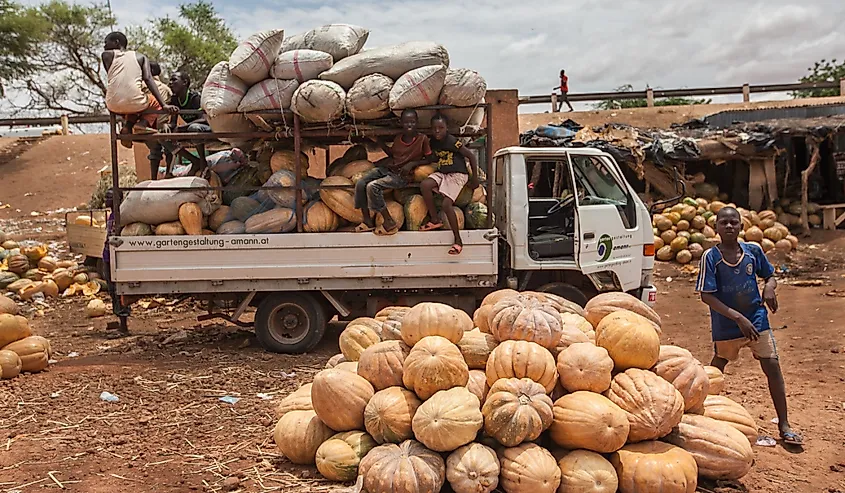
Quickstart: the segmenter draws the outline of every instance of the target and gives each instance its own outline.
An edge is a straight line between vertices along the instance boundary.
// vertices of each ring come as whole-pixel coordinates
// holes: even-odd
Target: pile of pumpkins
[[[179,221],[153,225],[134,223],[126,225],[121,232],[121,236],[176,235],[250,234],[288,233],[296,229],[295,207],[296,196],[293,188],[263,190],[246,196],[245,192],[223,191],[222,205],[209,215],[204,215],[199,205],[192,203],[181,204],[178,213]],[[329,166],[326,179],[303,178],[302,184],[308,187],[303,193],[306,204],[303,210],[303,228],[306,233],[351,232],[363,221],[362,211],[354,207],[354,185],[375,166],[367,157],[366,147],[360,145],[350,148],[344,155]],[[245,169],[234,177],[227,185],[241,187],[293,187],[295,183],[295,155],[292,151],[280,150],[273,153],[269,161],[268,176],[262,176],[260,169]],[[387,208],[401,230],[417,231],[429,221],[428,212],[418,187],[410,187],[385,193]],[[456,217],[459,229],[481,229],[486,227],[487,215],[484,189],[480,185],[474,191],[466,186],[455,202]],[[415,168],[414,181],[418,184],[437,169],[433,164]],[[308,156],[301,152],[301,162],[304,175],[309,167]],[[219,186],[220,180],[213,173],[209,183]],[[441,210],[440,220],[448,229],[448,222]],[[376,213],[376,224],[380,226],[384,219]],[[350,187],[317,189],[320,185],[331,187]],[[438,195],[436,199],[438,207],[442,198]]]
[[[487,493],[499,488],[507,493],[552,493],[557,491],[690,493],[695,490],[699,478],[736,480],[749,472],[754,458],[751,445],[757,434],[756,422],[741,405],[721,395],[725,380],[719,369],[704,366],[682,347],[660,345],[661,318],[644,303],[625,293],[606,293],[593,298],[584,308],[548,293],[501,290],[488,295],[473,316],[438,302],[382,309],[374,318],[359,318],[350,323],[338,338],[342,353],[330,359],[325,369],[278,404],[274,439],[280,452],[294,464],[314,464],[325,478],[335,481],[359,481],[368,493],[437,493],[447,481],[455,493]]]
[[[32,334],[28,321],[25,317],[18,315],[18,306],[14,301],[0,294],[0,379],[11,379],[16,377],[22,372],[40,372],[48,367],[51,356],[51,349],[49,341],[43,337]]]
[[[797,226],[791,214],[783,212],[779,205],[778,210],[750,211],[717,200],[710,202],[705,199],[687,197],[677,204],[653,215],[654,242],[657,261],[675,261],[680,264],[688,264],[699,259],[706,250],[720,243],[721,239],[715,230],[716,214],[725,206],[736,207],[742,218],[743,229],[739,235],[739,241],[758,244],[765,253],[775,251],[786,255],[798,247],[798,238],[790,233],[788,225]]]

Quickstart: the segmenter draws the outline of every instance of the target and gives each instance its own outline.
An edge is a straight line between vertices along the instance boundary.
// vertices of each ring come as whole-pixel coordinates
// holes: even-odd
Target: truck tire
[[[293,293],[274,293],[265,297],[258,306],[255,317],[255,329],[257,338],[262,347],[269,351],[279,353],[303,353],[315,347],[321,341],[326,329],[326,315],[323,306],[309,294]]]
[[[575,303],[582,307],[586,305],[588,298],[584,292],[575,286],[561,282],[554,282],[542,286],[536,291],[555,294]]]

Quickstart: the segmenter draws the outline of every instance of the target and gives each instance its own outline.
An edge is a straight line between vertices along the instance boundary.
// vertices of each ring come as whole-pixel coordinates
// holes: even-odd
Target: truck
[[[199,319],[221,318],[242,326],[253,325],[260,345],[272,352],[299,353],[308,351],[322,339],[328,322],[336,316],[341,320],[373,315],[381,308],[392,305],[411,305],[424,301],[442,301],[472,314],[487,293],[503,288],[555,293],[583,306],[592,296],[609,291],[625,291],[650,304],[655,302],[653,233],[650,214],[611,155],[594,149],[504,147],[493,152],[490,138],[482,138],[476,147],[486,174],[488,225],[481,229],[460,231],[465,246],[460,256],[446,253],[452,241],[450,231],[401,231],[391,237],[349,232],[181,236],[111,236],[111,277],[122,302],[153,295],[189,295],[208,301],[208,312]],[[301,175],[298,150],[309,135],[319,135],[323,144],[333,131],[300,129],[300,123],[293,114],[297,184]],[[231,133],[181,138],[244,138],[256,135]],[[399,128],[374,127],[372,134],[395,135]],[[252,324],[241,320],[249,307],[256,307]],[[330,145],[349,141],[340,131]],[[115,121],[112,117],[112,148],[116,155]],[[369,128],[358,123],[354,131],[366,133]],[[298,203],[302,206],[301,187],[297,187]],[[118,168],[115,162],[113,174],[116,188]],[[133,136],[149,140],[159,136]],[[301,212],[297,210],[297,222],[301,226]]]

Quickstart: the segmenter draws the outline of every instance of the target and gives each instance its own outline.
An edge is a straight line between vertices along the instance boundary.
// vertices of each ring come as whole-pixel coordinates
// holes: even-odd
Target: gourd
[[[31,279],[22,278],[9,284],[6,288],[9,291],[16,292],[20,293],[26,288],[34,283]]]
[[[560,340],[562,332],[560,313],[550,306],[544,304],[532,298],[519,295],[503,299],[494,305],[489,317],[489,325],[491,334],[499,341],[512,340],[522,340],[536,343],[548,349],[556,347]]]
[[[465,229],[465,218],[463,210],[456,205],[452,208],[455,213],[459,231]],[[441,210],[440,215],[440,220],[442,223],[444,228],[448,230],[452,228],[445,212]]]
[[[196,203],[188,202],[179,206],[178,213],[179,221],[187,235],[202,235],[202,227],[203,215],[199,206]]]
[[[423,400],[428,399],[438,391],[460,386],[465,387],[468,381],[468,367],[459,349],[448,340],[440,336],[429,336],[420,340],[411,350],[405,361],[403,371],[403,382],[405,387],[412,390]]]
[[[59,289],[57,285],[53,280],[49,278],[45,278],[45,279],[41,288],[41,292],[46,296],[52,298],[57,298],[59,294]]]
[[[554,404],[554,418],[550,430],[551,439],[561,447],[572,449],[584,449],[602,453],[610,453],[619,449],[626,443],[630,429],[629,421],[624,410],[602,395],[584,391],[578,391],[561,397]]]
[[[216,232],[223,224],[229,220],[230,214],[230,206],[224,206],[219,207],[216,211],[209,216],[208,221],[208,228]]]
[[[661,318],[655,311],[642,301],[631,295],[621,292],[612,292],[600,294],[589,300],[584,309],[585,313],[585,318],[596,328],[603,318],[609,314],[621,310],[625,310],[633,312],[642,316],[649,320],[660,335],[661,331]]]
[[[5,379],[12,379],[19,375],[22,369],[22,363],[20,358],[15,352],[8,350],[0,350],[0,378]]]
[[[332,170],[331,176],[340,176],[351,180],[353,176],[362,172],[367,173],[365,172],[371,171],[375,167],[373,163],[365,159],[361,160],[350,161],[336,169]]]
[[[566,454],[558,460],[558,465],[561,471],[561,482],[558,493],[616,493],[618,486],[618,479],[616,471],[612,464],[602,456],[594,452],[585,450],[575,450]]]
[[[270,167],[273,173],[282,170],[295,171],[295,159],[296,155],[294,151],[290,150],[278,150],[271,155],[270,162]],[[300,151],[300,164],[302,171],[302,176],[306,175],[310,165],[308,155],[304,152]]]
[[[675,258],[678,263],[682,265],[688,264],[693,260],[693,255],[691,251],[687,249],[683,249],[678,251]]]
[[[562,323],[564,327],[569,326],[573,326],[588,336],[588,337],[593,342],[595,338],[595,328],[583,316],[572,313],[562,313],[561,316]]]
[[[362,352],[358,361],[358,374],[370,382],[376,391],[380,391],[389,387],[403,385],[403,369],[405,360],[410,352],[410,348],[401,341],[385,341],[371,345]]]
[[[464,333],[462,338],[457,344],[467,364],[470,369],[485,369],[490,353],[495,349],[498,344],[495,338],[490,334],[482,333],[478,328]]]
[[[40,372],[48,367],[51,354],[51,348],[48,340],[40,336],[29,336],[6,345],[1,349],[13,351],[20,357],[22,365],[21,370],[27,372]]]
[[[41,270],[51,273],[57,269],[57,261],[54,257],[46,256],[41,259],[37,262],[37,267]]]
[[[478,397],[481,404],[484,404],[490,388],[487,382],[487,378],[485,372],[481,370],[470,370],[467,386],[466,386],[468,390]]]
[[[315,376],[311,392],[312,403],[314,410],[323,422],[332,429],[336,431],[347,431],[364,429],[364,411],[367,404],[374,394],[374,389],[368,381],[359,375],[337,369],[326,369],[321,371]]]
[[[628,441],[632,443],[641,441],[658,439],[668,434],[680,421],[684,411],[684,401],[682,396],[673,385],[650,371],[635,369],[630,369],[613,377],[610,388],[604,395],[625,412],[630,425]]]
[[[422,403],[413,392],[398,386],[377,391],[365,407],[364,416],[365,428],[377,443],[398,443],[413,438],[412,421],[417,410]]]
[[[265,233],[281,233],[288,232],[296,227],[296,223],[293,209],[278,207],[268,211],[253,215],[244,222],[246,234]]]
[[[379,334],[370,326],[363,323],[357,323],[357,321],[351,321],[339,336],[339,345],[341,352],[347,361],[358,361],[362,352],[367,348],[375,344],[380,342]]]
[[[171,222],[163,223],[155,227],[155,235],[162,236],[172,236],[185,235],[186,232],[180,221]]]
[[[472,443],[459,448],[449,455],[446,461],[446,477],[454,493],[489,493],[496,489],[499,480],[500,468],[499,461],[495,451],[488,447],[479,443]]]
[[[604,392],[610,388],[614,364],[606,349],[587,342],[573,344],[561,352],[557,358],[557,369],[561,383],[567,391],[574,392],[582,390],[600,393]]]
[[[596,328],[596,345],[605,348],[614,362],[616,370],[621,371],[631,368],[649,369],[658,361],[660,345],[659,336],[648,319],[628,310],[620,310],[604,317]]]
[[[32,264],[36,264],[42,258],[47,255],[48,249],[46,245],[42,244],[35,244],[37,245],[27,246],[22,248],[21,253],[28,258],[28,259]]]
[[[292,463],[304,465],[315,463],[316,453],[321,444],[330,438],[334,433],[327,425],[323,423],[314,411],[306,410],[289,411],[279,419],[274,430],[274,440],[278,448]]]
[[[500,301],[506,298],[511,297],[517,296],[520,294],[518,291],[511,289],[502,289],[500,290],[494,291],[486,295],[482,300],[481,306],[495,305]]]
[[[437,392],[427,400],[420,405],[412,420],[412,427],[415,437],[429,449],[440,452],[450,452],[473,441],[483,425],[483,417],[481,412],[479,399],[464,387],[455,387],[450,389]]]
[[[680,392],[684,399],[686,412],[700,407],[708,394],[710,385],[709,379],[704,367],[688,350],[675,346],[663,345],[660,349],[658,361],[653,370],[656,374],[673,384]]]
[[[405,199],[403,211],[404,213],[406,229],[410,231],[419,231],[423,225],[427,222],[429,218],[428,210],[422,195],[416,194]]]
[[[0,271],[0,289],[7,289],[9,285],[10,285],[19,280],[21,278],[16,274],[11,272],[5,271]]]
[[[441,336],[456,344],[461,340],[465,331],[472,329],[471,324],[461,317],[458,310],[442,303],[420,303],[410,309],[403,317],[401,331],[404,342],[410,346],[414,346],[418,341],[427,336]]]
[[[222,224],[215,232],[219,235],[230,235],[245,234],[245,225],[242,221],[234,220],[232,221],[228,221]]]
[[[692,456],[681,448],[663,442],[648,441],[627,445],[612,455],[610,460],[617,472],[620,493],[694,493],[697,487],[698,469],[696,462]]]
[[[500,378],[528,378],[542,385],[548,393],[552,391],[558,379],[555,360],[549,351],[536,343],[525,341],[504,341],[491,352],[487,363],[486,372],[488,384],[492,387]]]
[[[725,385],[724,374],[717,367],[711,366],[705,366],[704,368],[709,380],[709,386],[708,395],[718,395],[722,393]]]
[[[489,317],[494,305],[482,305],[474,312],[473,317],[473,323],[481,332],[486,333],[490,333],[489,322]]]
[[[13,255],[7,258],[7,266],[9,271],[20,276],[27,272],[30,268],[30,264],[29,260],[26,256],[18,254],[19,255]]]
[[[320,201],[316,201],[310,203],[305,209],[303,215],[303,227],[305,232],[313,233],[326,232],[332,232],[337,230],[340,225],[340,217],[324,203]]]
[[[320,445],[316,452],[315,461],[317,469],[325,478],[334,481],[354,481],[358,474],[358,467],[361,459],[377,445],[370,435],[360,431],[352,431],[334,435]]]
[[[439,492],[445,481],[446,469],[444,460],[440,455],[427,449],[421,444],[413,440],[407,440],[399,444],[387,444],[376,447],[359,463],[359,475],[363,477],[363,489],[369,493],[416,493]]]
[[[500,456],[500,487],[507,493],[553,493],[559,488],[561,477],[561,471],[551,453],[547,450],[533,443],[526,443],[515,447],[503,449]]]
[[[56,284],[59,290],[62,291],[66,290],[73,282],[73,276],[71,272],[65,269],[57,269],[52,273],[53,280]]]
[[[121,236],[149,236],[154,234],[153,229],[150,225],[144,223],[137,222],[131,223],[123,227],[120,232]]]
[[[27,319],[19,315],[8,313],[0,313],[0,349],[12,343],[28,337],[32,335]]]
[[[500,379],[491,386],[482,410],[485,432],[506,447],[513,447],[527,441],[536,440],[551,425],[553,418],[553,402],[546,393],[543,386],[527,378],[519,379],[512,378],[508,379]]]
[[[322,188],[320,191],[320,197],[321,201],[342,218],[355,224],[363,223],[363,217],[360,209],[354,208],[353,184],[350,179],[342,176],[329,176],[320,183],[324,186],[347,186],[351,188]]]
[[[19,310],[17,304],[12,300],[6,296],[0,295],[0,315],[4,314],[13,315],[11,316],[17,315]],[[2,346],[1,342],[0,346]]]
[[[311,401],[311,393],[312,383],[308,383],[303,385],[295,391],[289,394],[281,400],[279,404],[276,408],[276,416],[280,418],[289,412],[300,410],[314,410]]]
[[[684,415],[679,425],[664,440],[682,448],[692,455],[698,467],[699,476],[709,479],[737,480],[747,474],[752,466],[754,455],[749,441],[744,434],[729,424],[704,416],[690,414]]]
[[[357,374],[358,366],[358,362],[348,361],[344,361],[335,366],[336,369],[346,371]]]
[[[101,317],[105,315],[107,311],[105,303],[99,299],[93,299],[86,305],[85,310],[85,315],[89,318],[94,318]]]
[[[262,206],[257,200],[251,197],[238,197],[231,201],[230,210],[231,216],[240,221],[243,222],[255,214],[262,211]]]
[[[578,328],[570,324],[562,324],[562,329],[561,338],[556,347],[551,350],[552,353],[555,358],[564,350],[574,344],[581,343],[593,343],[595,336],[595,331],[590,331],[593,339],[591,340],[589,336]]]
[[[711,395],[706,398],[704,402],[704,416],[724,422],[735,428],[746,436],[752,445],[756,442],[758,434],[758,429],[756,423],[751,415],[743,406],[727,397]]]

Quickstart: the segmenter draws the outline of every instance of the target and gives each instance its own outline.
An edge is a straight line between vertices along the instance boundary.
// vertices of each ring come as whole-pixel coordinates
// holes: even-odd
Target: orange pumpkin
[[[487,382],[487,378],[485,372],[481,370],[470,370],[467,386],[466,386],[468,390],[478,397],[481,404],[484,404],[490,388]]]
[[[621,408],[626,413],[630,426],[628,441],[635,442],[658,439],[666,435],[680,422],[684,409],[684,400],[679,391],[670,383],[649,371],[634,369],[630,369],[613,377],[610,389],[605,393],[606,397]]]
[[[597,453],[585,450],[576,450],[565,454],[558,460],[558,465],[561,471],[561,483],[558,493],[616,493],[618,486],[618,479],[616,471],[609,461]]]
[[[49,341],[45,338],[40,336],[29,336],[5,346],[1,349],[15,352],[20,357],[22,365],[21,370],[27,372],[38,372],[42,371],[48,367],[50,358],[52,353]]]
[[[0,350],[0,378],[5,379],[12,379],[19,375],[22,369],[22,362],[19,356],[15,352],[8,350]]]
[[[620,493],[695,493],[697,486],[698,468],[694,459],[690,454],[678,447],[666,443],[654,441],[648,441],[627,445],[611,456],[611,462],[617,471]]]
[[[739,479],[748,473],[753,463],[754,454],[749,441],[743,433],[727,423],[704,416],[687,414],[683,416],[680,424],[664,440],[682,448],[692,455],[698,467],[699,476],[709,479],[715,479],[734,480]]]
[[[724,374],[717,367],[711,366],[705,366],[704,368],[709,380],[709,386],[708,395],[719,395],[724,391],[725,383]]]
[[[557,369],[561,383],[567,391],[572,392],[582,390],[601,393],[609,389],[611,384],[612,372],[614,364],[608,353],[604,348],[596,346],[588,342],[573,344],[559,354],[557,360]]]
[[[538,383],[544,387],[547,393],[552,391],[558,378],[554,359],[549,351],[536,343],[525,341],[504,341],[492,351],[487,363],[486,372],[488,384],[492,387],[495,382],[502,378],[528,378]]]
[[[554,418],[550,430],[551,439],[562,447],[570,449],[584,449],[602,453],[610,453],[620,449],[627,440],[630,429],[629,421],[624,410],[602,395],[584,391],[579,391],[562,397],[554,403]]]
[[[429,449],[440,452],[450,452],[473,441],[483,425],[483,419],[478,398],[464,387],[455,387],[450,389],[437,392],[430,398],[421,404],[414,416],[412,423],[412,427],[415,437]]]
[[[751,445],[756,442],[758,434],[758,429],[755,420],[747,410],[740,404],[725,396],[710,395],[704,400],[704,416],[709,417],[727,423],[741,432],[748,438]]]
[[[0,315],[0,349],[12,343],[28,337],[32,335],[27,319],[21,316],[4,313]]]
[[[363,489],[370,493],[408,493],[439,492],[445,481],[446,469],[444,460],[440,455],[427,449],[421,444],[413,440],[407,440],[399,444],[384,444],[373,449],[361,461],[359,467],[359,475],[363,477]]]
[[[314,378],[311,394],[312,403],[314,410],[323,422],[333,430],[338,431],[349,431],[364,429],[364,411],[367,404],[374,394],[374,390],[371,384],[364,378],[352,373],[334,368],[320,371]]]
[[[276,416],[280,418],[290,411],[299,410],[314,410],[311,401],[311,393],[312,383],[308,383],[301,386],[300,388],[284,397],[280,402],[276,409]]]
[[[484,333],[477,329],[473,329],[464,333],[462,338],[457,344],[470,369],[486,369],[486,365],[490,354],[496,347],[498,343],[492,335]]]
[[[519,295],[504,299],[495,304],[489,316],[489,325],[491,334],[499,341],[514,340],[523,340],[536,343],[548,349],[556,347],[560,340],[562,331],[560,315],[555,309],[532,298]]]
[[[203,227],[202,228],[203,216],[202,211],[197,204],[188,202],[181,205],[178,211],[179,222],[188,235],[201,235]]]
[[[500,456],[500,486],[507,493],[554,493],[560,485],[561,472],[552,454],[547,450],[533,443],[526,443],[515,447],[503,449]]]
[[[380,336],[372,324],[366,323],[373,319],[356,319],[349,323],[340,335],[338,343],[342,354],[347,361],[358,361],[362,352],[367,348],[381,341]]]
[[[412,421],[421,402],[413,392],[397,386],[388,388],[375,393],[366,406],[364,413],[365,428],[377,443],[398,443],[413,438]]]
[[[401,341],[384,341],[370,346],[361,353],[358,363],[358,374],[368,380],[377,391],[390,387],[403,385],[403,368],[405,360],[410,352],[410,348]]]
[[[491,387],[482,410],[485,432],[506,447],[512,447],[527,441],[534,441],[551,425],[553,418],[553,402],[545,392],[545,388],[532,380],[525,378],[521,379],[512,378],[498,380]]]
[[[413,346],[423,338],[429,336],[441,336],[456,344],[461,340],[465,331],[472,329],[471,323],[467,326],[466,319],[460,315],[458,310],[442,303],[420,303],[409,310],[403,317],[401,329],[402,338],[407,345]]]
[[[680,392],[684,399],[685,405],[685,411],[700,408],[708,394],[710,385],[709,379],[703,365],[685,349],[674,346],[664,346],[660,346],[659,359],[653,370],[658,375],[673,384]]]
[[[446,460],[446,476],[452,489],[456,493],[489,493],[496,489],[499,480],[500,468],[498,457],[493,449],[479,443],[472,443],[456,449]]]
[[[322,422],[314,411],[304,410],[286,412],[277,423],[274,430],[274,440],[279,450],[294,464],[314,464],[316,453],[319,447],[335,433]]]
[[[596,328],[596,345],[605,348],[614,362],[616,370],[623,371],[632,368],[649,369],[657,362],[659,354],[660,344],[659,336],[648,319],[628,310],[618,310],[604,317]]]
[[[457,346],[441,336],[428,336],[420,340],[411,350],[405,361],[403,371],[403,382],[406,388],[413,390],[422,400],[428,399],[438,391],[460,386],[467,386],[469,369],[460,351]]]
[[[621,292],[610,292],[601,294],[589,300],[585,308],[585,317],[593,326],[597,328],[602,319],[611,313],[621,310],[625,310],[633,312],[647,319],[657,332],[661,334],[661,318],[655,311],[642,301],[631,295]]]

